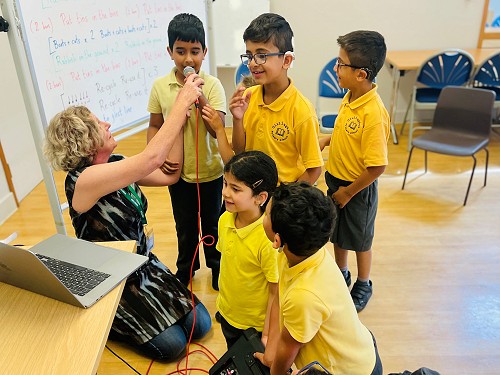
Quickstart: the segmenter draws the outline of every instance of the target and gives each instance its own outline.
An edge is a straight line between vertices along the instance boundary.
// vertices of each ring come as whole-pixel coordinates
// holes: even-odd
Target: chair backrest
[[[318,87],[318,93],[319,97],[336,98],[343,98],[347,90],[341,88],[338,81],[338,77],[334,69],[337,62],[337,58],[334,58],[325,65],[321,72],[319,76]]]
[[[480,65],[475,72],[471,81],[472,85],[475,87],[491,86],[490,87],[500,86],[500,52],[489,57],[484,61]]]
[[[441,52],[431,57],[421,65],[417,73],[417,82],[433,88],[442,88],[448,86],[462,86],[469,82],[474,66],[474,61],[472,56],[465,51],[457,49],[449,49]]]
[[[236,70],[235,73],[235,82],[236,86],[241,82],[244,77],[244,76],[248,76],[252,74],[251,73],[248,66],[243,64],[244,63],[240,63],[240,64]]]
[[[489,90],[466,87],[449,86],[442,89],[438,100],[433,120],[432,129],[438,129],[440,128],[489,137],[491,129],[491,116],[495,99],[495,93]]]

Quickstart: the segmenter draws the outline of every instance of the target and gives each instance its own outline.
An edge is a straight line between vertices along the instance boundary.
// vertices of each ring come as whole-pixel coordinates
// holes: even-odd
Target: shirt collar
[[[237,213],[229,213],[230,217],[230,221],[229,219],[225,226],[225,227],[230,229],[234,229],[239,238],[243,239],[247,237],[257,226],[262,225],[263,221],[264,214],[263,214],[254,222],[242,228],[236,228],[235,224],[236,214]]]
[[[314,254],[305,259],[301,262],[290,268],[287,261],[284,268],[283,277],[286,282],[289,282],[305,271],[307,269],[315,268],[322,263],[326,255],[326,249],[323,247]],[[283,253],[279,255],[285,256]]]
[[[257,105],[265,107],[275,112],[279,112],[288,102],[295,91],[293,80],[289,77],[289,85],[283,93],[274,101],[270,105],[266,105],[263,100],[263,85],[258,85],[256,89],[251,94],[256,94],[257,100]]]
[[[350,103],[349,102],[352,93],[349,91],[344,97],[342,101],[342,106],[344,105],[348,105],[351,109],[355,109],[365,104],[374,98],[377,94],[377,84],[374,83],[371,90],[366,93],[354,101]]]

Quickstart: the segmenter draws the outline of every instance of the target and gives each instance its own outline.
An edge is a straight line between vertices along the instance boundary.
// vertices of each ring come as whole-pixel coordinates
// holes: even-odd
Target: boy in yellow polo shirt
[[[314,183],[320,175],[323,162],[318,142],[318,120],[313,106],[297,89],[287,74],[294,58],[292,41],[293,33],[289,24],[282,16],[271,13],[265,13],[253,20],[245,31],[243,36],[246,46],[246,53],[241,56],[242,63],[247,65],[257,85],[246,90],[240,85],[230,100],[230,110],[233,116],[233,129],[232,138],[233,148],[236,154],[251,150],[259,150],[270,156],[276,163],[278,169],[280,182],[289,182],[303,180]]]
[[[348,251],[356,251],[358,275],[351,291],[351,295],[358,312],[364,309],[372,294],[372,282],[370,278],[374,226],[378,202],[377,179],[383,173],[388,162],[387,142],[389,137],[390,125],[389,115],[377,91],[377,85],[372,82],[385,62],[386,48],[383,36],[374,31],[355,31],[338,38],[339,56],[335,69],[341,87],[349,90],[343,99],[331,138],[326,140],[328,145],[331,141],[326,169],[325,178],[328,188],[328,194],[339,209],[337,224],[331,240],[334,244],[335,260],[343,274],[347,285],[351,284],[351,276],[348,267]]]
[[[273,247],[280,250],[278,257],[279,279],[279,292],[273,303],[271,310],[269,332],[265,353],[255,353],[255,357],[271,368],[271,375],[285,375],[293,363],[299,369],[314,361],[320,362],[332,375],[382,375],[382,366],[374,339],[369,330],[361,323],[341,273],[329,252],[323,247],[330,238],[335,220],[335,213],[331,199],[323,194],[320,190],[304,182],[279,185],[267,207],[263,223],[267,236],[273,243]]]
[[[169,43],[167,50],[176,65],[169,74],[155,80],[151,92],[148,107],[150,119],[147,135],[148,142],[159,130],[172,107],[178,93],[184,83],[185,77],[183,71],[185,67],[192,67],[205,82],[202,88],[203,94],[199,100],[199,109],[192,107],[184,129],[184,159],[182,167],[166,160],[162,168],[163,173],[173,173],[181,167],[181,175],[178,182],[169,188],[178,241],[177,278],[185,284],[189,284],[191,265],[198,242],[198,198],[197,183],[199,181],[201,210],[200,209],[202,236],[210,235],[216,238],[212,245],[204,245],[206,265],[212,269],[212,287],[217,290],[220,264],[220,253],[216,250],[218,222],[222,201],[221,195],[223,167],[214,132],[202,118],[202,107],[208,103],[216,110],[223,122],[226,103],[224,90],[221,83],[217,78],[200,71],[203,60],[207,52],[203,24],[197,17],[191,14],[182,13],[175,16],[168,25],[168,37]],[[201,267],[197,254],[194,265],[193,272]],[[195,142],[198,131],[198,144]]]

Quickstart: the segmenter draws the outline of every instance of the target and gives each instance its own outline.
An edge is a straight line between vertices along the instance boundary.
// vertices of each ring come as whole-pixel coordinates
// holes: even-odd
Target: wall
[[[37,156],[19,83],[10,49],[7,33],[0,33],[0,117],[0,137],[6,158],[12,174],[12,178],[17,197],[20,202],[43,178]],[[0,224],[16,209],[14,198],[8,188],[7,182],[2,168],[0,174]]]

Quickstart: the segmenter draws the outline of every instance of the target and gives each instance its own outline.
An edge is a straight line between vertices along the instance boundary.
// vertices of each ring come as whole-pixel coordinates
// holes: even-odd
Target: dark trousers
[[[189,276],[191,265],[199,239],[198,232],[198,196],[196,183],[188,183],[181,179],[176,184],[169,186],[169,190],[170,194],[176,228],[178,243],[178,258],[176,263],[179,274]],[[218,222],[222,201],[222,186],[223,178],[221,177],[213,181],[200,183],[200,191],[201,233],[202,237],[209,235],[214,236],[214,242],[211,246],[203,245],[207,267],[218,271],[220,266],[220,252],[216,250],[216,245],[218,237]],[[198,253],[194,264],[193,271],[198,270],[200,266]]]
[[[228,349],[230,349],[244,333],[245,330],[241,329],[239,329],[233,326],[222,316],[221,317],[221,329],[224,336],[225,337]],[[262,332],[258,332],[260,338],[262,336]]]

